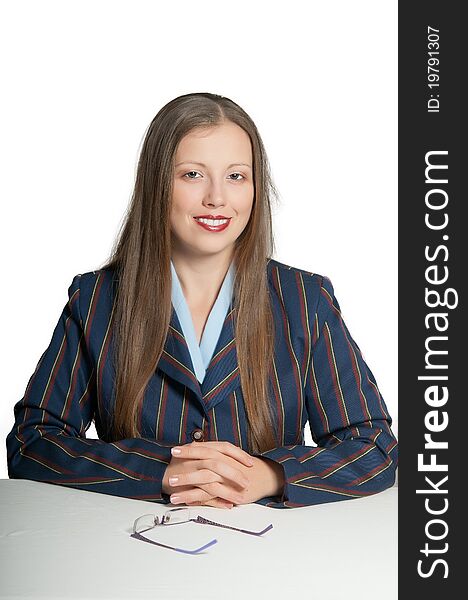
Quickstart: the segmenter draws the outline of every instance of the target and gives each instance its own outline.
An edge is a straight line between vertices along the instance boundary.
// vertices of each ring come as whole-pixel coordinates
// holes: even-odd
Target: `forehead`
[[[234,123],[228,122],[228,123],[201,129],[197,128],[186,134],[179,143],[176,153],[176,164],[183,162],[193,162],[219,164],[228,162],[238,164],[244,163],[250,166],[252,159],[252,151],[250,137],[243,129]]]

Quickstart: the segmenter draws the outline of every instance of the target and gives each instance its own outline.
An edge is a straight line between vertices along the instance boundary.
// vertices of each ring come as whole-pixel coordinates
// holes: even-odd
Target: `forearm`
[[[10,478],[28,479],[117,496],[153,501],[164,501],[161,490],[161,480],[163,472],[170,460],[170,447],[146,438],[128,438],[112,443],[105,443],[104,441],[66,435],[52,427],[34,427],[31,422],[29,426],[24,428],[19,435],[16,428],[12,429],[7,438],[8,460],[8,473]]]
[[[357,439],[350,435],[338,443],[326,446],[312,447],[297,445],[279,447],[268,451],[268,457],[275,461],[284,468],[286,479],[281,500],[274,497],[260,499],[258,503],[275,508],[291,508],[362,497],[380,492],[393,485],[398,458],[398,443],[389,431],[380,430],[378,425],[364,433],[364,428],[360,427],[362,437]]]

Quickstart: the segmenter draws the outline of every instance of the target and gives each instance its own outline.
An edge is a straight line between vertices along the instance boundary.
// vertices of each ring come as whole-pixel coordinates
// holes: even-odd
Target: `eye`
[[[196,174],[199,172],[195,171],[191,171],[186,173],[182,176],[185,177],[188,175],[192,174]],[[195,179],[195,177],[188,177],[188,179]]]
[[[244,178],[244,176],[242,174],[238,173],[233,173],[230,175],[239,175],[243,180]],[[234,179],[234,181],[241,181],[241,179]]]

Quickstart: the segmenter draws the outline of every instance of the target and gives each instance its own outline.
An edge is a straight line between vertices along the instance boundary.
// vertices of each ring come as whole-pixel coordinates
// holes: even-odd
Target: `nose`
[[[203,204],[211,206],[215,206],[215,207],[224,205],[225,201],[221,184],[215,181],[213,181],[208,188],[204,199]]]

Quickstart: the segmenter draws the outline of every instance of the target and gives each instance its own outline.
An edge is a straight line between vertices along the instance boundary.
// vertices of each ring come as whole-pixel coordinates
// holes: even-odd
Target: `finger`
[[[250,481],[236,468],[227,463],[222,460],[210,459],[197,459],[197,468],[195,470],[187,471],[177,474],[172,475],[169,479],[169,484],[178,491],[179,486],[206,486],[210,485],[210,491],[213,487],[212,484],[229,482],[234,483],[243,490],[250,486]]]
[[[210,497],[210,499],[218,497],[224,500],[233,504],[240,504],[244,503],[245,499],[244,493],[237,491],[231,487],[223,483],[218,482],[201,485],[200,489],[204,490]]]
[[[244,502],[244,498],[238,492],[218,483],[205,485],[206,490],[198,487],[195,487],[182,493],[176,492],[170,496],[171,503],[179,505],[180,504],[200,501],[204,502],[210,500],[214,497],[218,497],[233,504],[241,504]]]
[[[213,498],[204,502],[198,501],[187,503],[190,506],[210,506],[218,508],[226,508],[230,509],[233,507],[233,503],[224,500],[220,498]]]
[[[211,495],[200,488],[195,487],[188,490],[186,490],[182,493],[178,492],[171,494],[170,498],[170,502],[177,505],[184,504],[190,505],[195,502],[203,502],[211,500],[214,496]]]
[[[223,500],[224,499],[216,498],[218,499],[213,499],[207,502],[206,504],[213,507],[225,509],[232,509],[233,507],[233,503]]]
[[[250,482],[248,478],[243,475],[242,471],[220,457],[218,451],[211,448],[187,445],[181,449],[181,458],[200,461],[196,471],[186,472],[184,478],[181,473],[176,475],[179,481],[172,483],[173,479],[171,478],[170,484],[194,484],[212,483],[217,480],[219,481],[219,477],[208,477],[207,472],[199,474],[203,469],[211,471],[214,473],[244,489],[248,486]],[[188,473],[190,473],[191,480],[187,480]],[[237,461],[233,464],[238,464]]]
[[[212,445],[221,452],[226,455],[237,460],[243,464],[250,467],[254,465],[254,461],[252,456],[239,447],[227,441],[210,441],[206,442],[201,442],[208,446]]]
[[[240,462],[246,466],[250,467],[254,465],[254,460],[252,456],[241,448],[227,441],[209,441],[200,443],[210,446],[212,446],[220,452]]]
[[[171,487],[177,488],[176,491],[182,491],[181,486],[199,486],[223,482],[223,476],[218,472],[208,468],[201,468],[204,463],[202,458],[196,463],[201,467],[195,470],[182,472],[182,473],[171,475],[168,480]],[[245,489],[250,483],[246,477],[242,476],[241,481],[235,479],[233,481]],[[219,466],[213,467],[220,471],[224,470],[224,471],[228,472],[223,463],[219,462]],[[228,468],[232,470],[232,477],[237,477],[238,471],[228,465]]]
[[[216,495],[212,494],[208,494],[208,493],[205,487],[202,488],[202,490],[205,491],[206,499],[203,501],[199,500],[190,502],[190,501],[185,502],[189,506],[194,506],[207,505],[215,507],[224,508],[231,508],[235,505],[233,503],[225,499],[220,497],[216,497]]]
[[[224,484],[217,482],[211,484],[207,484],[204,488],[212,495],[220,498],[233,504],[240,504],[244,503],[244,496],[239,492]]]
[[[194,442],[172,448],[172,453],[178,457],[195,458],[201,458],[205,456],[187,454],[187,452],[195,452],[191,449],[201,449],[202,452],[210,449],[214,449],[240,462],[246,466],[253,466],[254,462],[252,457],[246,452],[239,447],[232,444],[226,441],[207,441],[205,442]],[[181,450],[181,452],[174,452],[174,450]]]

